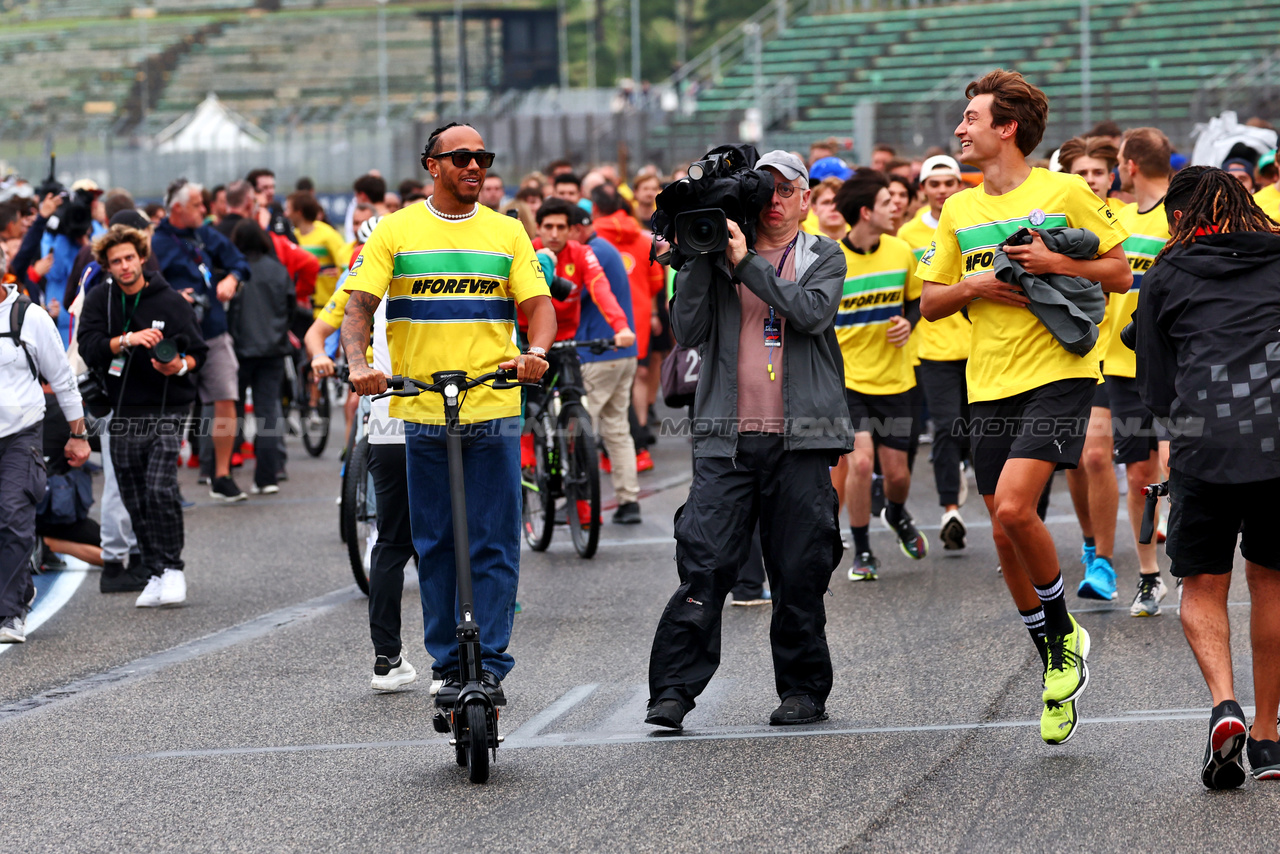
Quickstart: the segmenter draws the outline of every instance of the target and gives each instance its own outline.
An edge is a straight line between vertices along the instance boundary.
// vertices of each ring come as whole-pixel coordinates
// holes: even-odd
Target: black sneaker
[[[135,564],[132,559],[127,569],[122,562],[108,561],[104,562],[99,585],[100,593],[106,594],[128,592],[139,592],[146,588],[150,575],[150,571],[142,566],[140,560]]]
[[[620,503],[612,517],[612,522],[616,524],[638,524],[641,522],[640,505],[636,502]]]
[[[884,489],[884,480],[882,475],[873,474],[871,486],[871,516],[876,517],[881,515],[886,505],[886,501]]]
[[[213,478],[210,490],[210,497],[226,503],[232,503],[246,500],[247,497],[230,476]]]
[[[482,672],[482,684],[489,696],[495,706],[499,706],[506,705],[507,701],[501,684],[501,680],[494,674],[486,670]]]
[[[683,719],[686,713],[679,701],[672,699],[666,699],[658,702],[648,709],[645,721],[646,724],[668,728],[674,730],[683,730]]]
[[[1256,740],[1251,737],[1247,740],[1247,754],[1253,777],[1258,780],[1280,780],[1280,744],[1272,740]]]
[[[779,707],[770,715],[770,726],[800,725],[828,719],[825,709],[808,695],[791,695],[784,699]]]
[[[922,533],[918,530],[910,513],[904,507],[899,518],[896,523],[890,522],[888,518],[887,508],[881,513],[881,517],[898,536],[903,553],[915,560],[923,559],[928,554],[928,542]]]
[[[852,582],[867,581],[873,581],[878,579],[878,560],[870,551],[856,553],[851,568],[848,572],[848,580]]]
[[[1214,707],[1211,714],[1209,738],[1206,745],[1202,773],[1202,782],[1207,788],[1218,790],[1238,788],[1247,778],[1240,758],[1246,746],[1246,729],[1244,712],[1235,700],[1226,700]]]

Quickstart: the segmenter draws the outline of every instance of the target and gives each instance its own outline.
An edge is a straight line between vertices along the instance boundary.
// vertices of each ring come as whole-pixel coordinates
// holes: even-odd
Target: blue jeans
[[[483,668],[502,680],[514,665],[514,658],[506,652],[511,636],[519,573],[521,502],[518,416],[462,425],[463,462],[476,622],[480,630]],[[425,648],[434,659],[434,668],[442,672],[459,669],[456,627],[459,620],[446,443],[443,426],[404,422],[410,519],[414,546],[419,557],[418,572],[424,619]]]

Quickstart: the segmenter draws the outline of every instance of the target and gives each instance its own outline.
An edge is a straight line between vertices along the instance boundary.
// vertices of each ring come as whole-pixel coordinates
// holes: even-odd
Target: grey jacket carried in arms
[[[1102,322],[1105,313],[1106,299],[1100,285],[1085,278],[1054,274],[1038,277],[1027,272],[997,247],[993,264],[994,273],[1001,281],[1018,284],[1031,301],[1029,308],[1067,352],[1083,357],[1093,349],[1099,334],[1098,324]],[[1037,229],[1050,251],[1078,260],[1091,260],[1095,258],[1100,244],[1097,236],[1087,229],[1063,228]]]
[[[846,264],[838,243],[800,231],[796,248],[796,283],[779,279],[771,265],[752,251],[735,268],[732,275],[787,320],[782,373],[785,426],[784,441],[786,450],[827,450],[844,454],[853,448],[853,431],[845,399],[843,357],[834,332],[834,321],[843,292]],[[694,454],[698,457],[734,457],[737,449],[737,372],[741,306],[737,292],[719,256],[702,255],[688,261],[677,275],[671,317],[673,337],[682,345],[699,349],[702,367],[695,398],[693,418]]]

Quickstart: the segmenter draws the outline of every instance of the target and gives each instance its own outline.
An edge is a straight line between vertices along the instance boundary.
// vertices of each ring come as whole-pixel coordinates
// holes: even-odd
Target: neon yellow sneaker
[[[1071,738],[1076,728],[1077,720],[1076,705],[1074,701],[1069,701],[1060,704],[1055,702],[1047,703],[1044,708],[1041,719],[1041,735],[1045,743],[1054,745],[1063,744]]]
[[[1086,660],[1090,649],[1090,638],[1088,632],[1069,614],[1072,631],[1063,636],[1050,636],[1046,638],[1048,649],[1048,665],[1044,673],[1044,687],[1042,698],[1046,704],[1053,702],[1062,704],[1076,699],[1087,687],[1089,676]]]

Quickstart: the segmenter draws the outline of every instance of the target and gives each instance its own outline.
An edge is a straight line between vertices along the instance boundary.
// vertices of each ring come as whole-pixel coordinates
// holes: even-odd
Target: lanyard
[[[141,296],[141,291],[134,295],[134,298],[132,310],[128,310],[126,306],[126,295],[121,291],[122,315],[124,318],[124,323],[121,335],[128,333],[132,318],[136,312]]]
[[[773,349],[781,346],[781,326],[776,314],[774,307],[770,305],[768,321],[766,321],[764,333],[765,345],[768,356],[767,372],[771,381],[777,380],[773,363]],[[786,263],[798,240],[798,233],[784,250],[776,269],[776,275],[781,276]]]

